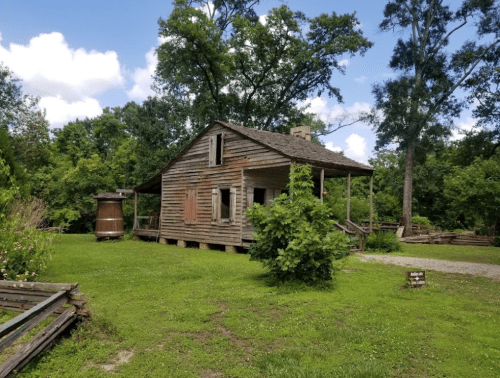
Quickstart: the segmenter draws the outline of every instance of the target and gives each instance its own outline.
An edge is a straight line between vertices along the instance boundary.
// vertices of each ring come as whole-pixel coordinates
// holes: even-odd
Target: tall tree
[[[197,120],[201,117],[206,123],[214,119],[224,120],[266,130],[278,130],[300,121],[304,115],[297,105],[297,101],[326,92],[330,96],[342,101],[339,89],[330,84],[335,71],[344,72],[345,67],[338,62],[346,55],[363,54],[372,44],[364,38],[358,27],[359,23],[354,14],[337,15],[334,11],[331,15],[324,14],[312,19],[299,12],[293,12],[285,5],[272,9],[266,17],[258,18],[252,6],[259,2],[247,0],[193,1],[177,0],[173,11],[167,20],[159,19],[160,33],[165,42],[158,48],[158,63],[156,81],[158,88],[169,93],[180,93],[196,108]]]
[[[384,10],[384,18],[379,27],[381,31],[401,29],[403,36],[397,41],[389,66],[401,74],[398,78],[375,86],[373,90],[376,100],[376,107],[384,113],[383,120],[376,122],[377,143],[376,148],[382,148],[391,143],[399,143],[398,148],[406,153],[405,172],[405,180],[403,194],[403,216],[405,228],[405,235],[411,235],[413,168],[416,154],[449,133],[449,128],[453,123],[453,118],[460,114],[462,104],[453,94],[472,73],[479,69],[487,57],[499,45],[498,0],[465,0],[458,9],[454,12],[440,0],[390,0]],[[479,37],[484,37],[485,42],[481,44],[466,43],[452,55],[446,50],[451,39],[456,36],[458,31],[472,22]]]

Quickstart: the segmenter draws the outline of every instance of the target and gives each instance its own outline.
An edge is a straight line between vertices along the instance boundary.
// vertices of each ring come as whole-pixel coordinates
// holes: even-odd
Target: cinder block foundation
[[[177,242],[177,246],[182,248],[186,248],[186,241],[182,240],[178,240]]]
[[[208,244],[206,243],[201,243],[200,241],[199,245],[199,249],[205,250],[209,250],[210,248]]]

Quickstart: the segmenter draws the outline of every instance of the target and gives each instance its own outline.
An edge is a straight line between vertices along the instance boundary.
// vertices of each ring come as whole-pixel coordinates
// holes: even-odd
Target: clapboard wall
[[[161,238],[189,241],[211,244],[242,245],[242,232],[247,226],[243,213],[247,206],[246,183],[255,187],[269,184],[271,188],[282,188],[286,186],[287,175],[282,173],[275,175],[270,171],[263,175],[261,168],[283,167],[291,163],[290,159],[219,124],[214,124],[197,138],[189,147],[178,156],[176,160],[162,175],[162,193]],[[232,188],[234,195],[234,218],[232,222],[224,224],[213,221],[213,190],[226,189]],[[209,145],[212,137],[223,133],[223,144],[222,165],[209,166]]]

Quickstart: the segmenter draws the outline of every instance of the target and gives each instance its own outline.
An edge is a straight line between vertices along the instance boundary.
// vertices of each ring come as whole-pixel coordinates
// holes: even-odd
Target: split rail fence
[[[52,316],[56,319],[24,345],[0,366],[0,378],[6,377],[14,371],[19,371],[39,353],[51,345],[59,335],[78,320],[89,316],[89,311],[83,308],[85,302],[81,298],[82,294],[77,288],[78,283],[72,284],[6,281],[0,281],[0,308],[23,313],[0,326],[0,353],[47,318]]]

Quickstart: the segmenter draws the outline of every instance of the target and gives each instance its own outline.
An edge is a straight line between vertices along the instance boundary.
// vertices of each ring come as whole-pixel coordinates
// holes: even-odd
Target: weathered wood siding
[[[269,167],[291,163],[289,159],[251,140],[246,139],[235,132],[220,125],[215,124],[198,140],[174,162],[162,176],[162,201],[161,238],[216,244],[235,245],[242,245],[242,222],[243,212],[246,207],[246,194],[243,182],[243,170],[250,167]],[[235,196],[234,221],[227,224],[219,224],[212,219],[212,195],[213,189],[229,189],[234,188]],[[223,165],[209,167],[209,145],[211,137],[224,132],[223,159]]]

